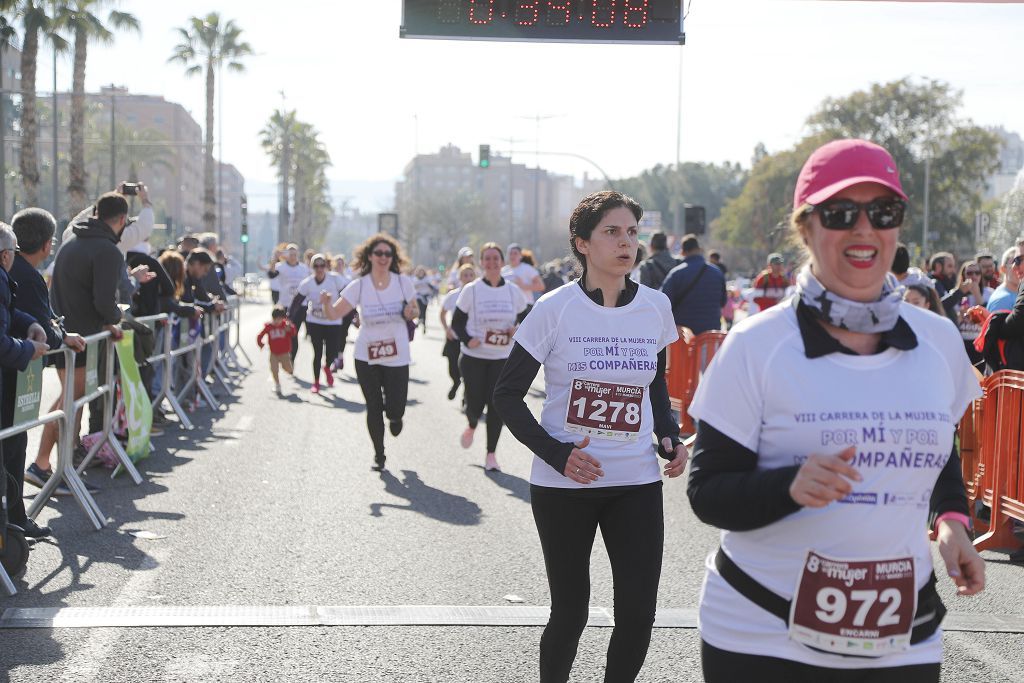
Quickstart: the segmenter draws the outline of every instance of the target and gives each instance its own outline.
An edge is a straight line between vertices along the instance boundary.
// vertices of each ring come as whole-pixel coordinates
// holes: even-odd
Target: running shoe
[[[324,368],[326,378],[326,382],[328,387],[334,387],[334,378],[333,373],[329,365],[325,365]]]
[[[374,471],[380,471],[384,470],[385,466],[386,458],[383,453],[375,454],[374,461],[374,465],[370,468]]]
[[[485,471],[496,471],[500,472],[501,469],[497,462],[495,453],[491,452],[487,452],[485,460],[485,465],[484,467]]]
[[[331,364],[331,372],[337,372],[343,369],[344,365],[343,357],[339,355]]]
[[[463,449],[467,449],[471,447],[474,438],[475,428],[467,427],[462,434],[460,439],[460,443]]]
[[[453,383],[453,384],[449,391],[447,395],[448,400],[453,400],[457,393],[461,383]]]
[[[396,437],[399,436],[403,428],[403,423],[401,419],[396,420],[389,420],[389,429],[391,434]]]
[[[319,382],[314,382],[312,386],[311,391],[313,394],[319,394],[320,392],[320,386]]]

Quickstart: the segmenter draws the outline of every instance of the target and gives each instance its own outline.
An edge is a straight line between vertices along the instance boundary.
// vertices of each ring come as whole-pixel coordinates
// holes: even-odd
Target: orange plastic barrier
[[[959,430],[963,471],[975,529],[983,532],[973,543],[978,550],[997,548],[1018,548],[1022,545],[1013,533],[1014,520],[1024,523],[1024,469],[1021,465],[1024,447],[1024,372],[1006,370],[986,377],[982,385],[983,397],[975,402],[961,421]],[[975,502],[980,499],[990,508],[990,517],[987,521],[975,516]]]
[[[698,335],[688,344],[681,339],[672,344],[668,348],[666,368],[666,379],[671,406],[680,413],[680,431],[683,436],[695,433],[695,426],[687,411],[703,373],[724,341],[726,333],[718,331],[708,331]]]

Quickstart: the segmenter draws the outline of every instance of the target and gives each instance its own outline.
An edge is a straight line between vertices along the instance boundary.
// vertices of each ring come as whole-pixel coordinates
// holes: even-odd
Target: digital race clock
[[[682,44],[684,39],[681,0],[403,0],[403,16],[400,37],[415,38],[547,42],[604,42],[658,44]]]

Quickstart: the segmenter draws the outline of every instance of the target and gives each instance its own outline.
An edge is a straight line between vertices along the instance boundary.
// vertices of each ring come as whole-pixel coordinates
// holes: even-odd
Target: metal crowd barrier
[[[113,428],[116,400],[115,348],[107,331],[84,338],[88,346],[85,387],[82,397],[74,398],[74,372],[76,352],[66,346],[49,352],[47,356],[63,355],[66,372],[60,408],[0,431],[1,440],[52,422],[57,423],[56,459],[52,466],[52,474],[27,509],[27,515],[34,520],[61,483],[64,482],[97,531],[106,526],[107,518],[86,488],[80,475],[104,445],[109,445],[118,458],[119,466],[128,472],[136,484],[142,484],[142,476],[116,437]],[[190,390],[202,396],[212,408],[220,410],[220,405],[204,378],[210,376],[229,393],[237,384],[230,373],[246,370],[239,362],[237,351],[249,360],[241,346],[241,298],[233,296],[228,298],[225,312],[204,314],[206,331],[199,334],[189,343],[172,349],[174,318],[164,314],[133,319],[150,327],[158,340],[153,354],[147,359],[150,364],[161,363],[161,388],[151,402],[155,409],[165,402],[177,416],[183,428],[190,430],[195,427],[183,407]],[[88,402],[103,397],[103,436],[93,444],[76,470],[73,464],[75,445],[75,416]],[[175,386],[175,360],[190,358],[193,371],[180,388]],[[16,588],[4,569],[0,565],[0,586],[10,595],[16,594]],[[100,385],[97,369],[101,344],[105,355],[104,381]],[[202,357],[205,346],[212,349],[205,365]]]
[[[960,440],[963,473],[975,529],[982,532],[973,542],[977,550],[997,548],[1021,548],[1021,543],[1014,533],[1015,525],[1024,522],[1024,397],[1024,372],[1005,370],[986,377],[982,383],[983,397],[973,403],[957,427]],[[989,519],[981,518],[978,501],[989,507]]]

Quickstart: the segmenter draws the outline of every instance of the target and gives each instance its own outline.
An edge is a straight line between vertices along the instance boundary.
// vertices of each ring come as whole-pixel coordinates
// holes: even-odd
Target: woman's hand
[[[985,588],[985,563],[975,549],[962,523],[951,520],[943,520],[938,523],[938,537],[939,551],[949,575],[957,587],[957,594],[965,596],[977,594]]]
[[[666,437],[662,439],[662,451],[675,453],[673,459],[665,464],[664,469],[664,474],[670,478],[675,478],[679,476],[684,472],[688,459],[688,449],[680,442],[673,451],[670,438]]]
[[[824,507],[833,501],[842,499],[852,492],[852,482],[858,482],[862,480],[860,473],[848,463],[855,457],[856,451],[855,447],[851,446],[839,453],[831,455],[812,454],[800,468],[788,491],[792,499],[801,506],[818,508]]]
[[[419,315],[419,308],[416,300],[408,301],[403,311],[403,317],[408,321],[413,321],[417,319]]]
[[[446,335],[446,339],[450,341],[454,341],[457,339],[457,335],[454,332],[450,327],[446,327],[445,330]]]
[[[334,320],[337,316],[334,309],[333,300],[331,293],[325,290],[321,290],[319,297],[319,299],[324,315],[329,319]]]
[[[467,343],[467,347],[473,349],[477,348],[481,345],[481,341],[477,338],[474,337]]]
[[[588,454],[583,450],[591,443],[588,435],[580,442],[576,444],[569,457],[563,475],[571,480],[581,484],[588,485],[604,475],[600,462]]]

